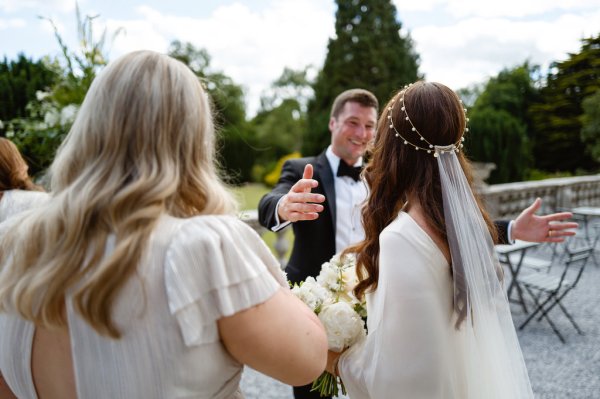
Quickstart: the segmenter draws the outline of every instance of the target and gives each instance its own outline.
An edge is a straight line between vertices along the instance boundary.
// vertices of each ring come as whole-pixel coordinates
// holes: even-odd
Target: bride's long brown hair
[[[422,145],[420,138],[406,119],[400,104],[394,102],[395,94],[383,109],[378,122],[376,137],[373,145],[369,150],[369,161],[363,173],[370,190],[368,199],[362,210],[362,221],[365,232],[365,239],[344,252],[357,252],[357,274],[360,281],[354,291],[358,298],[362,298],[366,292],[375,290],[378,284],[379,264],[379,236],[383,229],[393,221],[404,206],[408,197],[415,198],[421,205],[429,226],[434,229],[439,236],[447,240],[439,172],[436,158],[432,154],[405,144],[402,138],[396,136],[396,131],[390,127],[388,116],[392,107],[391,113],[395,127],[408,142]],[[404,94],[404,101],[413,125],[429,142],[440,146],[453,144],[460,140],[466,126],[465,112],[458,96],[451,89],[439,83],[419,81],[408,88]],[[461,303],[466,303],[466,290],[464,276],[454,276],[454,283],[458,290],[455,305],[459,321],[463,320],[465,310]],[[475,195],[477,202],[493,240],[497,241],[497,232],[495,226],[483,207],[479,198]],[[472,174],[470,164],[461,150],[457,156],[472,190]]]

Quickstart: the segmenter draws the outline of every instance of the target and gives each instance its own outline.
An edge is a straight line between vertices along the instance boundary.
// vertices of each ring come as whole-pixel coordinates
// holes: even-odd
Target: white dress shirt
[[[340,161],[339,157],[333,153],[331,145],[326,149],[326,156],[330,165],[333,174],[335,194],[336,220],[335,232],[336,238],[336,254],[350,245],[354,244],[364,239],[364,231],[361,221],[361,207],[367,196],[368,191],[365,181],[358,181],[358,182],[347,176],[340,177],[336,176]],[[270,229],[273,231],[279,231],[291,223],[288,221],[280,221],[278,215],[278,209],[281,199],[280,199],[276,206],[275,215],[277,224]],[[362,158],[361,158],[352,166],[362,166]]]
[[[331,145],[326,152],[326,156],[333,172],[336,197],[335,199],[336,213],[336,231],[335,235],[336,239],[336,254],[350,245],[358,242],[364,239],[364,231],[361,221],[361,208],[367,197],[367,187],[365,182],[361,180],[357,181],[347,176],[336,176],[341,159],[333,153]],[[362,157],[355,164],[350,166],[362,166]]]

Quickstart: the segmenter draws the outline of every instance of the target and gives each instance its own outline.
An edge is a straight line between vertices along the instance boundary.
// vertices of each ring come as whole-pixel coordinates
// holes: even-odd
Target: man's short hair
[[[337,118],[344,106],[348,102],[355,102],[365,107],[373,107],[378,113],[378,101],[374,94],[367,90],[358,88],[350,89],[343,92],[337,96],[333,103],[330,116],[336,118]]]

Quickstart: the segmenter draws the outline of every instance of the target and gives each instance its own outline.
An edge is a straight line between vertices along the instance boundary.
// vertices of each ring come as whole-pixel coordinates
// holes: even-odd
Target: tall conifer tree
[[[377,97],[382,107],[396,89],[419,78],[418,68],[419,56],[415,53],[410,35],[400,36],[401,23],[398,21],[396,8],[391,0],[336,0],[337,7],[335,29],[335,37],[329,40],[328,51],[323,68],[320,72],[314,85],[315,97],[309,104],[307,120],[307,132],[303,145],[303,154],[309,155],[318,153],[330,143],[330,134],[327,127],[331,108],[333,101],[338,94],[347,89],[360,87],[372,91]]]
[[[587,38],[582,41],[582,47],[579,53],[569,55],[567,60],[555,63],[554,67],[548,76],[546,85],[541,92],[542,101],[532,106],[531,111],[533,117],[534,137],[534,156],[536,167],[549,171],[574,171],[578,169],[593,170],[598,167],[598,163],[593,160],[582,141],[580,133],[582,128],[581,117],[583,113],[582,104],[583,100],[600,89],[600,34],[594,38]]]

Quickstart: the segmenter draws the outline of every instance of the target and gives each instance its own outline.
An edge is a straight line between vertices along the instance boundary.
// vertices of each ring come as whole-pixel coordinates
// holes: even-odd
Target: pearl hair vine
[[[466,127],[457,142],[451,145],[441,146],[433,144],[426,139],[416,128],[410,118],[406,109],[406,105],[404,101],[404,96],[407,91],[412,85],[412,83],[403,88],[394,99],[392,103],[388,108],[388,113],[389,127],[395,131],[395,136],[400,138],[403,142],[404,145],[412,146],[416,151],[421,150],[425,151],[429,154],[433,153],[433,157],[438,157],[440,153],[459,152],[463,145],[464,139],[464,134],[470,130]],[[396,129],[392,115],[392,112],[398,100],[400,102],[401,110],[404,114],[404,119],[411,125],[411,130],[418,135],[421,145],[415,144],[411,142],[407,139]],[[467,109],[463,108],[466,122],[470,121],[466,116]]]

